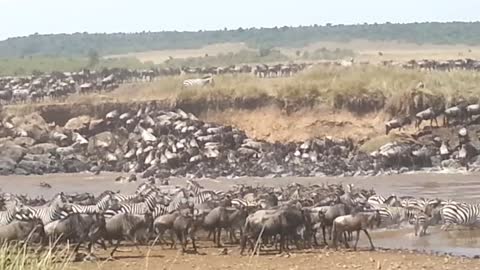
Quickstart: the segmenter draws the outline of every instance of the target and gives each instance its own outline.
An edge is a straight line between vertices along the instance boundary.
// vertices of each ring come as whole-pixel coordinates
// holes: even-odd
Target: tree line
[[[319,41],[340,41],[345,42],[355,39],[364,39],[374,41],[400,41],[421,44],[460,44],[475,45],[480,44],[480,22],[456,22],[442,23],[429,22],[425,23],[392,24],[394,23],[377,24],[335,25],[328,24],[324,26],[317,25],[293,27],[255,28],[228,30],[185,32],[172,31],[156,32],[124,33],[98,33],[94,34],[84,33],[43,35],[35,34],[25,37],[10,38],[0,42],[0,57],[57,56],[67,57],[76,56],[88,56],[92,50],[97,52],[101,55],[118,54],[153,50],[176,49],[190,49],[199,48],[210,44],[226,42],[243,42],[252,48],[261,50],[280,46],[293,48],[300,47]]]

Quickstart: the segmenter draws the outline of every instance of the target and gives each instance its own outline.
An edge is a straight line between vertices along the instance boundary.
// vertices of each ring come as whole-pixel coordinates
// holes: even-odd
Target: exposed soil
[[[237,127],[245,131],[248,136],[273,142],[278,141],[284,142],[289,141],[303,141],[313,137],[321,136],[348,137],[357,140],[376,135],[383,132],[382,118],[381,114],[376,114],[372,113],[365,116],[357,116],[351,113],[344,111],[335,111],[325,108],[316,108],[297,111],[288,115],[275,106],[251,110],[239,110],[234,109],[223,111],[212,111],[203,113],[200,117],[208,121],[216,122]]]
[[[479,260],[454,257],[417,254],[407,251],[377,251],[373,252],[362,250],[356,252],[352,251],[335,251],[327,249],[321,250],[310,250],[299,252],[294,251],[287,255],[277,255],[273,253],[257,256],[240,256],[237,247],[227,247],[227,255],[221,255],[223,249],[201,247],[199,255],[191,254],[182,255],[179,251],[175,250],[156,248],[148,252],[146,248],[141,250],[145,255],[149,253],[150,258],[145,258],[134,248],[129,247],[128,249],[134,249],[130,252],[118,252],[115,261],[101,261],[107,257],[102,255],[97,262],[72,263],[71,269],[87,270],[94,269],[115,269],[119,270],[128,269],[222,269],[242,269],[286,270],[301,269],[363,269],[367,270],[394,269],[436,269],[480,269]],[[202,247],[211,243],[201,243]]]

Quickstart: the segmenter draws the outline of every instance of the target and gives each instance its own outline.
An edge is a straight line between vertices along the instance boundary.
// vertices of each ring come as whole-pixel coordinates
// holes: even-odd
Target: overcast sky
[[[54,33],[95,32],[129,32],[175,30],[210,30],[227,28],[252,27],[294,26],[332,23],[343,24],[396,22],[455,21],[480,21],[480,0],[326,0],[235,0],[136,0],[132,1],[122,0],[0,0],[0,40],[9,37],[28,35],[37,32],[41,34]]]

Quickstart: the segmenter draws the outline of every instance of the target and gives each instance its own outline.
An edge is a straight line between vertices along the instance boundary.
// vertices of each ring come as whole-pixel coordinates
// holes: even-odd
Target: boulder
[[[24,156],[27,151],[26,149],[9,141],[1,145],[0,146],[0,152],[2,157],[7,157],[14,161],[15,162],[19,162],[23,156]]]
[[[15,127],[27,132],[28,136],[39,142],[44,142],[48,141],[49,137],[49,129],[48,125],[44,119],[37,113],[33,113],[26,116],[19,116],[12,118],[12,122]]]
[[[42,144],[38,144],[34,145],[28,149],[28,153],[38,155],[50,153],[51,154],[55,153],[58,146],[52,143],[40,143]]]
[[[93,153],[97,153],[97,151],[104,149],[112,150],[112,152],[115,150],[116,146],[116,142],[115,137],[112,133],[112,132],[107,131],[98,134],[94,136],[90,137],[88,147],[88,153],[93,154]]]
[[[68,120],[64,127],[64,129],[74,131],[81,131],[89,128],[91,120],[92,120],[90,116],[84,115],[77,117]]]
[[[23,147],[29,147],[35,144],[35,140],[33,138],[27,137],[17,137],[12,141],[16,144]]]
[[[14,172],[16,166],[16,162],[8,157],[0,157],[0,175],[8,175]]]

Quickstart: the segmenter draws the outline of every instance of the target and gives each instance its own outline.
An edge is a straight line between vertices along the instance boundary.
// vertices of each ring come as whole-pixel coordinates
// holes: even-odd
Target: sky
[[[0,0],[0,41],[9,37],[23,36],[35,33],[43,34],[85,32],[130,32],[175,30],[182,31],[213,30],[226,28],[231,29],[255,27],[294,26],[332,23],[337,24],[378,23],[390,22],[394,23],[436,21],[440,22],[451,21],[480,21],[480,0],[326,0],[239,0],[235,1],[227,0],[89,0]]]

